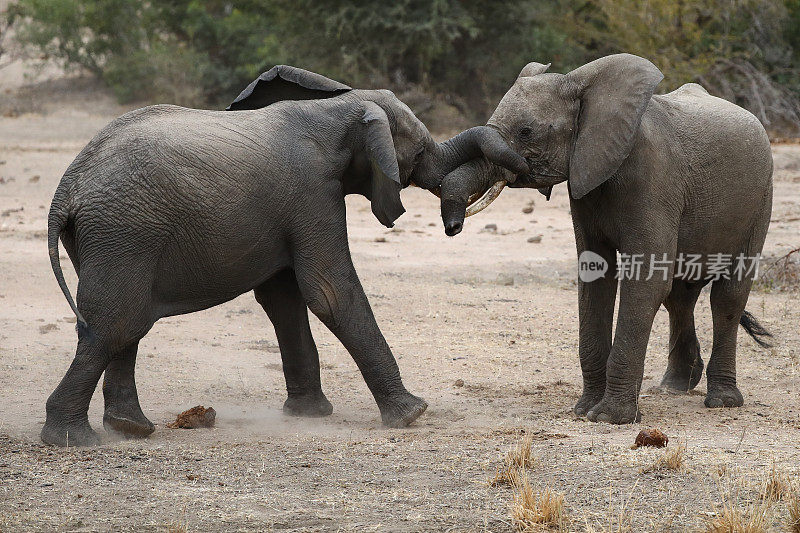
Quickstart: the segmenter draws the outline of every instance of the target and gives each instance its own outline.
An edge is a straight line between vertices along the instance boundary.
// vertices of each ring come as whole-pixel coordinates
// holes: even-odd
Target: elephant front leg
[[[318,255],[313,258],[298,257],[295,263],[297,277],[308,308],[336,335],[354,359],[380,410],[383,423],[390,427],[406,427],[418,418],[427,408],[426,401],[408,392],[401,381],[399,369],[390,349],[376,322],[370,306],[351,261],[346,241],[342,247],[334,246],[324,247],[316,251]],[[320,256],[328,258],[321,265],[318,260]]]
[[[135,366],[138,347],[138,342],[116,354],[110,361],[105,371],[103,384],[104,406],[103,425],[108,432],[115,431],[127,438],[143,438],[153,433],[155,427],[149,419],[144,415],[139,402],[135,379]]]
[[[606,387],[602,400],[587,412],[588,420],[621,424],[639,421],[641,416],[638,406],[638,397],[644,373],[644,361],[651,328],[655,314],[669,291],[669,280],[655,279],[647,280],[626,279],[621,282],[619,311],[615,336],[606,366]]]
[[[612,334],[613,316],[618,282],[615,276],[616,268],[615,251],[605,249],[602,255],[610,266],[604,277],[591,281],[583,281],[579,279],[579,354],[583,380],[583,394],[574,407],[575,415],[585,416],[589,410],[601,401],[606,389],[606,366],[612,343]],[[590,280],[588,276],[580,276]]]
[[[321,387],[319,355],[309,325],[307,307],[298,286],[294,271],[286,268],[254,290],[256,299],[266,312],[274,326],[280,349],[288,396],[283,406],[284,413],[294,416],[319,417],[331,415],[333,407],[324,394]]]

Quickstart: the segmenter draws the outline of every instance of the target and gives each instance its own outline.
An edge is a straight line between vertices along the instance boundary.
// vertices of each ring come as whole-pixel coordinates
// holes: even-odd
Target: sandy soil
[[[350,241],[355,262],[383,331],[395,353],[408,389],[426,398],[431,407],[410,429],[396,430],[381,428],[376,407],[349,354],[315,318],[311,322],[323,364],[323,386],[336,411],[329,419],[303,420],[285,417],[280,410],[285,394],[277,342],[268,320],[250,294],[205,312],[161,320],[141,343],[137,376],[143,409],[158,429],[144,441],[116,441],[110,437],[96,449],[55,449],[38,442],[46,398],[63,375],[75,351],[74,321],[51,273],[45,242],[46,216],[51,196],[63,171],[96,130],[122,111],[106,95],[94,93],[61,96],[33,113],[19,112],[20,104],[0,124],[0,531],[82,531],[391,530],[509,530],[512,489],[487,485],[508,447],[531,435],[536,464],[528,475],[535,489],[549,487],[564,494],[571,530],[614,528],[621,520],[637,531],[683,531],[702,527],[728,502],[746,511],[757,497],[762,477],[773,467],[795,477],[800,473],[800,304],[798,293],[753,293],[748,307],[775,335],[775,348],[764,351],[742,333],[739,348],[739,377],[747,404],[740,409],[708,410],[703,407],[704,380],[693,394],[672,394],[656,390],[666,363],[668,331],[666,310],[659,312],[650,340],[641,403],[644,423],[619,427],[586,422],[570,414],[580,392],[573,237],[565,188],[559,186],[549,204],[534,191],[509,191],[454,239],[444,237],[436,199],[418,190],[403,192],[408,211],[391,232],[376,223],[364,198],[348,198]],[[776,146],[776,202],[765,254],[780,255],[800,244],[800,146]],[[644,472],[664,451],[629,448],[640,428],[655,426],[687,446],[685,470]],[[210,430],[172,430],[164,427],[181,411],[200,403],[217,409],[217,427]],[[697,309],[698,332],[706,359],[712,338],[707,291]],[[102,397],[97,388],[89,418],[101,433]],[[768,518],[776,529],[786,520],[786,505],[778,502]],[[29,103],[63,86],[49,81],[27,96]],[[76,281],[68,260],[62,257],[72,288]],[[532,214],[521,209],[536,203]]]

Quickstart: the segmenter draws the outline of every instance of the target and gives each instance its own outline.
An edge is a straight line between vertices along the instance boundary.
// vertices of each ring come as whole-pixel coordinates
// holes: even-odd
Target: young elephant
[[[549,66],[530,62],[499,104],[487,125],[499,131],[515,151],[527,158],[532,173],[516,179],[514,186],[537,188],[549,197],[553,185],[567,180],[578,254],[592,252],[608,265],[608,272],[597,280],[579,280],[579,350],[585,388],[574,412],[593,421],[627,423],[639,420],[638,395],[642,383],[645,353],[655,313],[663,303],[670,315],[669,359],[662,385],[684,391],[696,387],[704,368],[692,313],[702,287],[713,281],[711,294],[714,335],[707,375],[706,407],[736,407],[744,403],[736,381],[736,337],[740,322],[760,345],[766,332],[745,309],[752,281],[753,259],[761,253],[770,219],[772,198],[772,157],[768,138],[760,122],[746,110],[708,94],[700,85],[688,84],[666,95],[652,95],[663,75],[650,61],[624,53],[600,58],[565,75],[545,73]],[[442,215],[448,236],[460,232],[468,199],[495,184],[481,207],[497,195],[509,178],[505,171],[481,160],[467,163],[446,177],[442,184]],[[620,289],[619,315],[612,343],[613,315],[618,284]],[[628,271],[617,280],[617,253],[626,258]],[[630,269],[636,257],[644,261],[638,278]],[[697,267],[687,268],[686,258],[691,258]]]
[[[47,402],[47,418],[40,438],[51,444],[90,445],[99,441],[88,421],[87,410],[98,379],[104,371],[105,427],[132,436],[146,436],[155,429],[140,408],[133,374],[138,342],[159,318],[211,308],[252,289],[274,326],[280,347],[288,394],[284,410],[291,415],[324,416],[333,411],[320,386],[318,354],[309,328],[307,307],[336,335],[352,355],[377,402],[384,423],[395,428],[409,424],[425,410],[427,403],[405,390],[395,360],[376,323],[352,263],[347,240],[344,195],[354,193],[368,197],[377,220],[390,228],[404,210],[398,193],[412,181],[426,189],[438,186],[443,175],[479,154],[519,172],[527,172],[525,160],[509,149],[494,130],[480,126],[437,145],[414,114],[388,90],[356,90],[312,72],[280,65],[258,77],[226,111],[196,110],[167,105],[148,107],[124,115],[102,130],[72,162],[56,190],[49,216],[48,246],[52,265],[59,284],[78,319],[78,352],[65,376]],[[59,236],[78,273],[77,306],[69,294],[59,263]]]

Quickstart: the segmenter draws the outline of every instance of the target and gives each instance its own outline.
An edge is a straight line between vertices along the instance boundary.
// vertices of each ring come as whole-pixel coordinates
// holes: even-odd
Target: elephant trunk
[[[442,180],[441,191],[441,214],[445,229],[445,233],[449,236],[454,236],[462,230],[465,217],[475,213],[484,208],[497,197],[505,184],[503,169],[491,165],[484,159],[475,159],[459,167],[451,172]]]
[[[477,126],[464,131],[446,141],[435,145],[428,159],[415,170],[412,181],[418,185],[428,189],[433,189],[441,185],[442,178],[460,166],[472,160],[485,158],[496,165],[509,170],[512,177],[521,174],[526,174],[530,171],[526,160],[510,148],[502,138],[498,131],[486,126]]]

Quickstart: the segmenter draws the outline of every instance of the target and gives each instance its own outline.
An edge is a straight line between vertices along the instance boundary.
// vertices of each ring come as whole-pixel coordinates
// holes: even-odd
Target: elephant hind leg
[[[333,411],[333,407],[324,394],[321,387],[319,355],[310,329],[306,304],[299,289],[293,269],[285,269],[254,289],[255,298],[264,309],[274,326],[280,349],[288,397],[283,406],[284,413],[294,416],[321,417],[330,415]]]
[[[116,432],[127,438],[143,438],[153,433],[155,427],[152,423],[143,413],[139,402],[135,379],[135,366],[138,347],[138,340],[111,358],[104,375],[103,390],[105,409],[103,419],[103,425],[108,432]]]
[[[41,433],[41,439],[46,443],[61,446],[85,446],[97,444],[101,441],[88,422],[88,407],[100,377],[113,360],[121,358],[132,364],[130,347],[135,346],[151,327],[153,320],[150,310],[149,283],[126,272],[118,278],[103,271],[96,271],[84,264],[77,294],[77,306],[88,322],[89,328],[79,332],[76,354],[67,372],[46,402],[46,421]],[[107,378],[120,377],[125,371],[134,369],[129,365],[112,366],[112,372]],[[117,389],[125,388],[121,385]]]
[[[694,306],[705,283],[699,282],[688,282],[678,279],[674,279],[672,285],[671,291],[664,303],[669,313],[670,327],[670,334],[668,362],[666,371],[662,379],[661,386],[680,391],[688,391],[694,389],[701,379],[704,366],[700,353],[700,347],[696,334],[694,319]]]
[[[708,389],[705,403],[706,407],[738,407],[743,405],[743,397],[737,386],[736,377],[736,348],[739,323],[747,301],[752,283],[751,279],[731,280],[719,279],[712,284],[711,302],[713,325],[713,347],[707,370]]]

